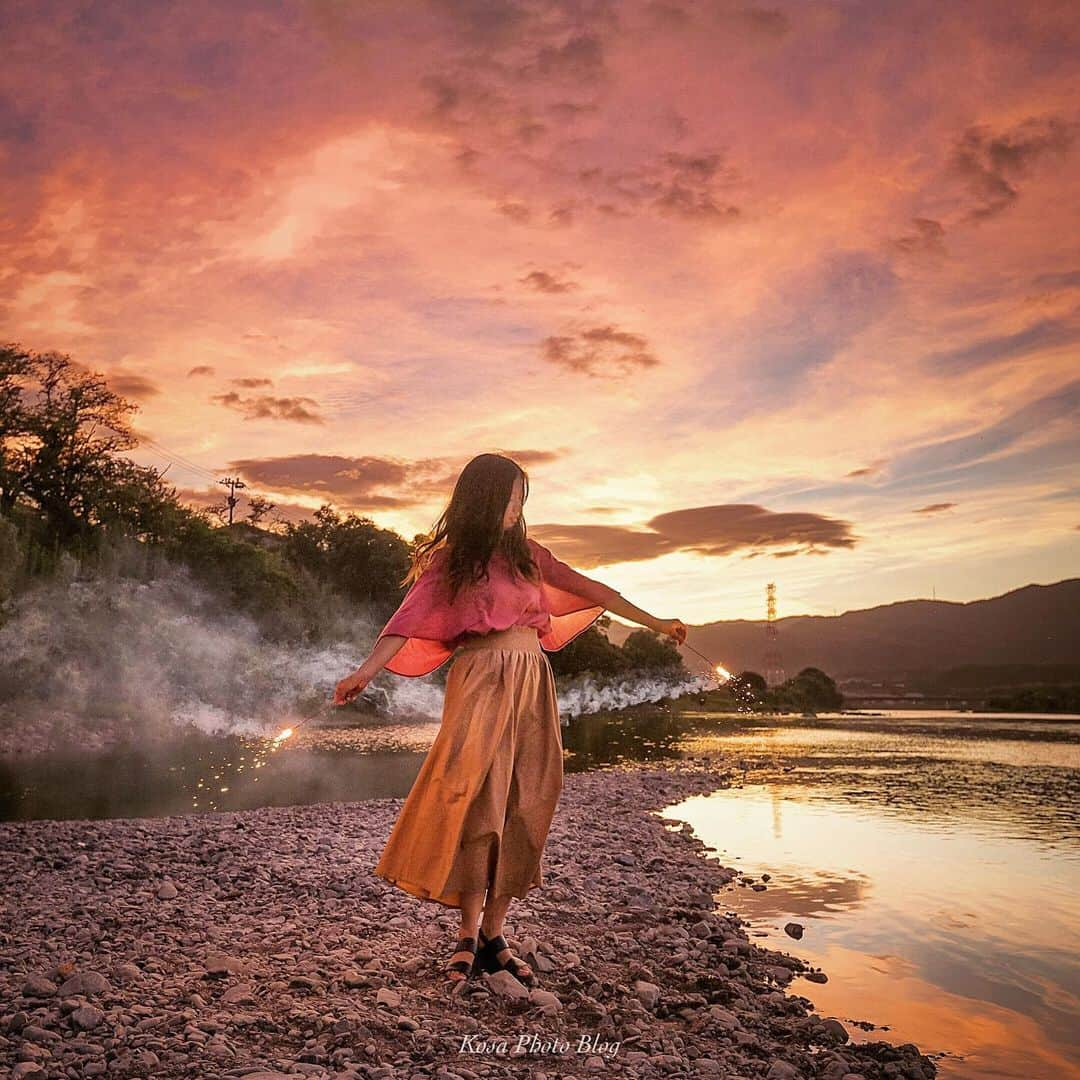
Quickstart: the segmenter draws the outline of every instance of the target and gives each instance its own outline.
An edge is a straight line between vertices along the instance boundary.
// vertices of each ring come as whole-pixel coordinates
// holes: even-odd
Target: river
[[[716,714],[681,702],[577,718],[563,731],[567,772],[607,767],[629,760],[657,763],[690,755],[716,757],[718,790],[665,809],[663,815],[690,822],[698,836],[743,875],[717,896],[718,907],[741,915],[765,944],[804,958],[828,973],[825,985],[796,980],[789,991],[809,998],[821,1014],[842,1018],[855,1038],[910,1042],[939,1057],[939,1076],[983,1080],[1035,1080],[1080,1075],[1080,955],[1076,927],[1080,925],[1080,717],[894,711],[779,718]],[[106,751],[74,751],[0,761],[0,817],[7,819],[151,816],[405,795],[439,726],[436,721],[306,730],[286,742],[190,733],[167,743],[121,745]],[[720,787],[720,770],[734,770],[734,783]],[[784,931],[789,922],[802,925],[800,940]]]

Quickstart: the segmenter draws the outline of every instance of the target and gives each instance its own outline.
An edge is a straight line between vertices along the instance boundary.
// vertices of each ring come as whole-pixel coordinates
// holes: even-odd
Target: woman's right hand
[[[336,687],[333,702],[336,707],[350,702],[363,691],[371,681],[371,677],[367,675],[362,666],[339,682]]]

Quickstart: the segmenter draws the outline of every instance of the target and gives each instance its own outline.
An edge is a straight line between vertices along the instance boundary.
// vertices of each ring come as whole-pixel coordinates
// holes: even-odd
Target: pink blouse
[[[541,646],[548,651],[558,650],[593,624],[615,597],[621,596],[617,591],[574,570],[533,539],[527,538],[528,547],[542,575],[539,585],[512,575],[505,556],[497,550],[488,565],[489,579],[462,586],[452,605],[448,600],[449,586],[441,573],[446,560],[446,548],[439,549],[423,573],[413,583],[399,607],[381,631],[375,644],[389,634],[408,638],[399,651],[384,665],[387,670],[403,676],[423,676],[437,669],[467,637],[516,626],[537,627]]]

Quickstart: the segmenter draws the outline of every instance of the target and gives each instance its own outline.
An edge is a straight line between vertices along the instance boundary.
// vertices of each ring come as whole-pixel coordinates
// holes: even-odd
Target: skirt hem
[[[389,883],[419,899],[433,902],[445,907],[461,909],[460,892],[456,894],[460,899],[456,902],[445,899],[441,896],[432,895],[425,886],[403,879],[396,879],[385,874],[375,871],[376,876],[382,878]],[[530,891],[543,885],[534,881],[522,890],[514,889],[497,895],[509,895],[519,899],[525,899]],[[476,891],[486,893],[486,889]]]

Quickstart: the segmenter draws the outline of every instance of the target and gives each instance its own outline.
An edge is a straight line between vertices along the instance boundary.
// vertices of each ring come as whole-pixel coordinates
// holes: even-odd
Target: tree
[[[769,702],[775,707],[803,711],[817,711],[841,709],[843,702],[843,696],[838,690],[834,681],[819,668],[809,667],[801,670],[797,675],[769,692]]]
[[[674,640],[642,627],[631,632],[622,644],[622,650],[630,666],[647,670],[666,670],[683,668],[683,659]]]
[[[217,520],[220,525],[224,526],[228,523],[229,508],[227,498],[206,506],[204,509],[207,514]]]
[[[10,344],[0,347],[0,512],[9,515],[21,490],[20,476],[15,467],[14,456],[17,444],[28,436],[28,415],[24,405],[25,386],[31,375],[31,356],[16,345]]]
[[[371,519],[350,513],[343,518],[330,504],[323,504],[313,515],[313,520],[285,524],[284,542],[280,550],[287,559],[331,584],[350,600],[376,604],[376,614],[389,616],[400,602],[404,592],[400,584],[411,564],[410,545],[396,532],[378,527]]]
[[[247,519],[252,526],[257,526],[262,518],[277,505],[261,495],[252,495],[248,501],[248,510]]]
[[[811,709],[832,710],[842,707],[844,697],[838,690],[834,680],[821,670],[815,667],[808,667],[801,670],[792,682],[794,687]]]
[[[44,514],[49,530],[60,544],[87,535],[98,525],[105,524],[125,500],[124,490],[143,481],[152,484],[161,474],[118,459],[116,453],[139,445],[128,425],[128,414],[138,407],[115,394],[103,378],[58,352],[28,353],[13,345],[0,350],[0,478],[3,484],[2,506],[9,510],[19,497],[28,500]]]
[[[572,676],[588,671],[600,675],[614,675],[624,672],[629,666],[624,651],[609,640],[605,631],[610,622],[610,616],[602,615],[594,624],[576,636],[561,649],[548,654],[548,659],[555,675]]]

